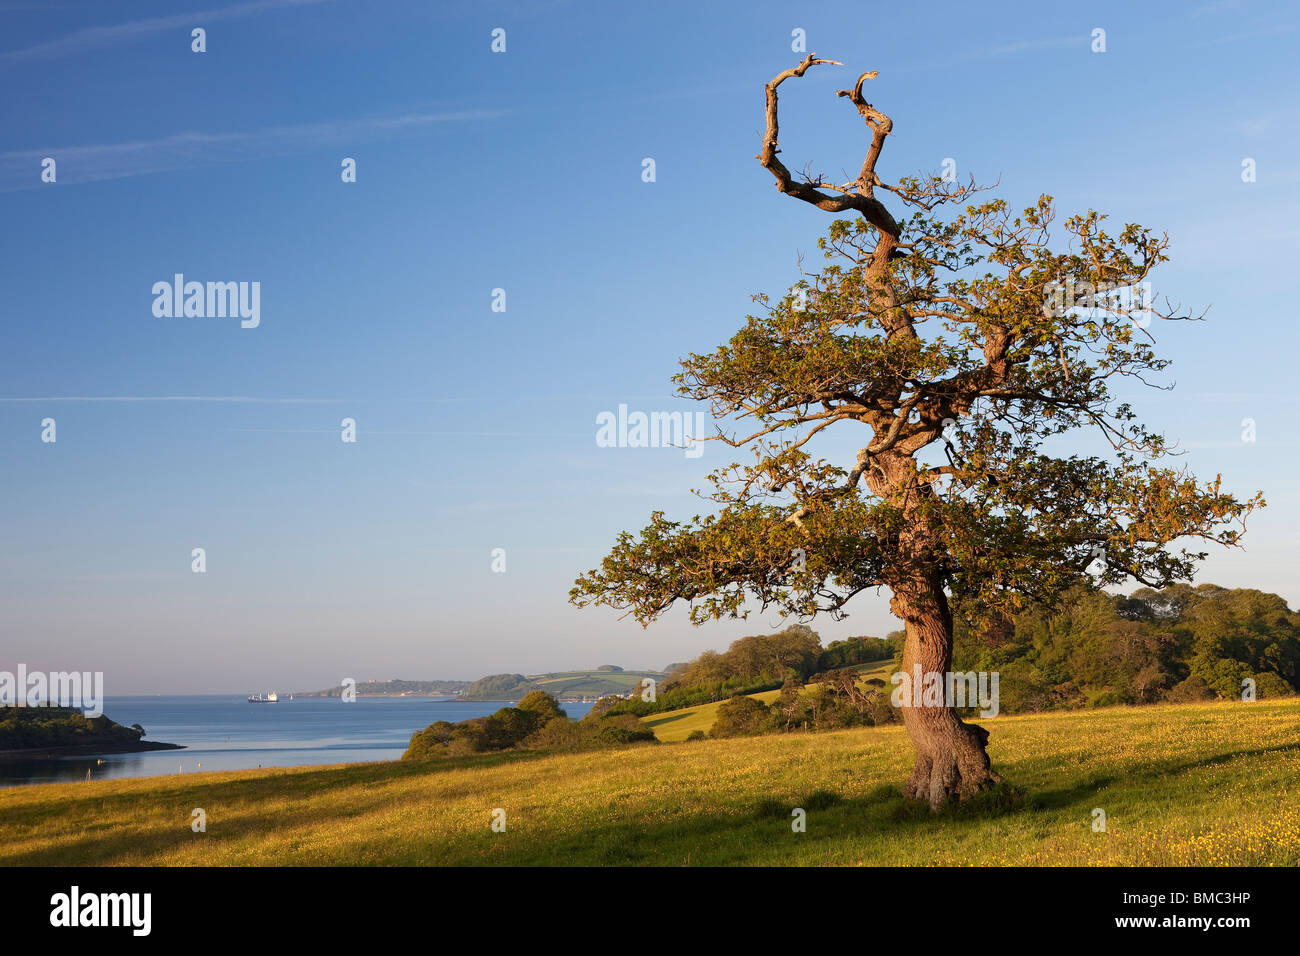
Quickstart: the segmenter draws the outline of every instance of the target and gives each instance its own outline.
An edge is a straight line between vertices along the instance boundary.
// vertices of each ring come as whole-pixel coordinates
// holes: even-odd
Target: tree
[[[611,710],[624,702],[624,698],[617,695],[608,695],[600,697],[583,717],[583,721],[595,722],[607,715]]]
[[[747,696],[737,696],[724,701],[718,708],[715,721],[710,732],[711,736],[720,738],[742,736],[753,736],[762,733],[770,715],[770,709],[762,702]]]
[[[784,728],[789,731],[796,715],[800,708],[800,697],[803,685],[796,679],[790,678],[781,687],[778,701],[772,705],[772,709],[784,719]]]
[[[716,513],[678,523],[655,511],[639,536],[622,533],[600,567],[578,578],[570,600],[624,608],[645,625],[680,600],[689,603],[692,622],[745,615],[754,604],[806,619],[823,611],[839,619],[855,594],[884,586],[891,594],[891,609],[905,624],[902,670],[944,674],[951,668],[954,606],[976,627],[1004,619],[1032,600],[1048,601],[1075,584],[1115,584],[1131,578],[1154,588],[1189,577],[1204,554],[1173,547],[1180,537],[1235,547],[1259,496],[1245,502],[1158,461],[1174,451],[1110,393],[1113,382],[1142,382],[1169,364],[1154,355],[1148,321],[1194,318],[1146,299],[1136,304],[1122,290],[1144,289],[1152,269],[1165,260],[1168,239],[1132,223],[1111,236],[1094,210],[1065,220],[1070,247],[1053,252],[1050,231],[1055,214],[1050,195],[1015,217],[1003,200],[973,202],[981,187],[930,174],[885,185],[875,170],[893,121],[862,97],[867,73],[841,92],[865,120],[871,139],[858,178],[842,186],[790,172],[778,157],[778,86],[824,61],[812,55],[766,84],[766,129],[759,157],[780,192],[852,220],[835,219],[819,244],[829,262],[775,302],[756,295],[762,313],[710,355],[689,354],[675,379],[680,395],[709,403],[719,428],[712,439],[753,452],[753,463],[730,465],[711,474]],[[997,783],[986,752],[987,730],[962,721],[951,707],[906,700],[901,712],[917,758],[904,792],[937,808]],[[842,422],[869,431],[850,469],[812,456],[809,441]],[[1104,456],[1053,457],[1043,445],[1062,433],[1087,426],[1105,438]],[[900,221],[875,193],[890,193],[910,214]]]
[[[548,721],[524,742],[524,746],[535,749],[569,751],[577,750],[582,746],[584,735],[583,727],[577,722],[564,717],[555,717]]]
[[[506,707],[498,710],[488,718],[484,729],[489,733],[489,749],[505,749],[514,746],[531,734],[545,722],[546,717],[542,711],[512,707]]]
[[[522,711],[532,712],[539,715],[538,726],[544,725],[547,721],[557,718],[568,718],[554,696],[544,691],[537,690],[528,693],[517,703],[516,708]]]
[[[425,760],[445,754],[456,725],[446,721],[438,721],[413,734],[407,749],[402,758],[409,760]]]
[[[779,682],[792,675],[805,679],[815,669],[822,650],[819,636],[807,626],[795,625],[777,633],[746,636],[733,641],[724,654],[706,651],[663,684],[665,692],[708,685],[727,686],[742,686]]]

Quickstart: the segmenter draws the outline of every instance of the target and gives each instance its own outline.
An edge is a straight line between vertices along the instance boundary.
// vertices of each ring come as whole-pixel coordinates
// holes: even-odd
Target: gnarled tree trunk
[[[901,700],[904,723],[918,756],[904,793],[909,799],[926,800],[935,811],[946,804],[964,799],[1002,780],[991,769],[986,747],[989,733],[980,726],[963,722],[945,698],[939,706],[926,705],[921,686],[913,682],[910,693]],[[915,674],[937,674],[944,687],[951,667],[953,638],[952,617],[943,589],[932,581],[896,589],[891,608],[905,621],[906,637],[902,662],[903,671],[911,681]]]

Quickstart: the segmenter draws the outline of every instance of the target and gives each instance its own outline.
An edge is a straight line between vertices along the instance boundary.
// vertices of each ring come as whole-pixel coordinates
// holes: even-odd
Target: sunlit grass
[[[665,864],[920,864],[1297,865],[1300,861],[1300,700],[1128,708],[990,719],[993,764],[1019,793],[1001,793],[979,806],[934,817],[903,802],[898,789],[912,764],[909,742],[899,727],[657,745],[566,755],[509,754],[427,763],[377,763],[36,786],[0,791],[0,862],[7,864]],[[790,809],[807,807],[807,833],[791,832]],[[207,810],[207,833],[191,832],[191,810]],[[490,830],[493,808],[506,810],[506,832]],[[1106,811],[1107,832],[1092,831],[1094,807]]]

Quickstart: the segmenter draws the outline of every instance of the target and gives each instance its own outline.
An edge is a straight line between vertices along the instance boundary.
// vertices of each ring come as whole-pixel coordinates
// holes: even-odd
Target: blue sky
[[[1293,531],[1297,524],[1294,260],[1300,248],[1300,83],[1294,69],[1300,12],[1281,3],[938,5],[922,17],[904,4],[363,3],[358,0],[50,3],[0,1],[0,187],[4,320],[0,330],[0,668],[104,670],[108,694],[326,687],[342,678],[457,678],[591,666],[658,667],[780,623],[771,614],[694,629],[677,613],[650,627],[566,604],[573,577],[596,564],[619,530],[642,527],[652,508],[685,517],[700,509],[690,494],[724,451],[596,447],[595,417],[604,410],[694,410],[671,393],[679,355],[713,348],[743,323],[753,291],[782,292],[831,217],[779,194],[757,161],[764,81],[799,61],[790,32],[806,30],[808,49],[841,61],[782,87],[783,160],[849,179],[867,142],[860,119],[834,92],[874,68],[867,97],[895,121],[879,170],[887,180],[955,162],[1019,207],[1047,191],[1064,217],[1090,207],[1170,233],[1172,261],[1156,275],[1157,291],[1209,312],[1206,322],[1153,328],[1176,390],[1131,395],[1148,421],[1182,442],[1189,467],[1245,496],[1263,489],[1271,506],[1253,519],[1244,551],[1213,553],[1197,580],[1271,590],[1300,605]],[[195,281],[259,281],[262,321],[153,317],[151,287],[178,272]],[[846,621],[815,623],[824,640],[896,628],[884,596],[863,595]],[[191,573],[191,548],[206,549],[207,573]],[[340,441],[342,418],[357,420],[357,443]],[[342,158],[357,160],[357,182],[340,182]],[[42,158],[57,160],[57,182],[41,182]],[[191,52],[192,28],[206,29],[206,53]],[[40,441],[45,417],[57,420],[57,443]],[[492,573],[492,548],[506,549],[506,573]],[[492,29],[506,30],[506,52],[490,51]],[[1091,52],[1094,27],[1106,30],[1106,53]],[[1256,420],[1257,441],[1241,442],[1243,418]],[[506,289],[506,312],[491,311],[494,288]],[[1241,181],[1244,158],[1255,159],[1256,182]],[[641,180],[645,157],[655,159],[655,182]]]

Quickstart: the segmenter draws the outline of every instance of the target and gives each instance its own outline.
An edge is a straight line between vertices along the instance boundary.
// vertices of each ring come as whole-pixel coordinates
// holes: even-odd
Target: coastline
[[[121,743],[101,745],[88,744],[53,747],[9,750],[0,750],[0,762],[34,759],[55,759],[71,756],[87,756],[110,755],[168,750],[183,750],[186,746],[160,742],[148,742],[143,741],[136,743]]]

